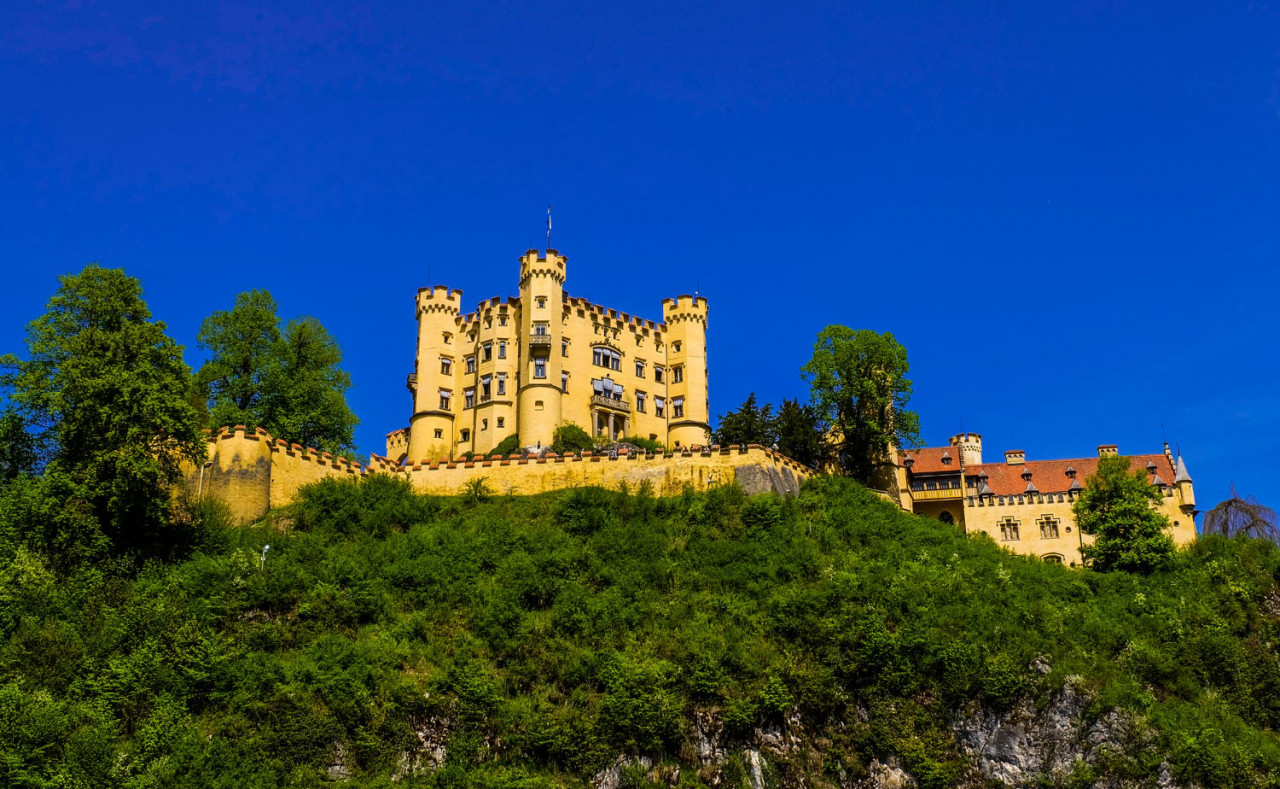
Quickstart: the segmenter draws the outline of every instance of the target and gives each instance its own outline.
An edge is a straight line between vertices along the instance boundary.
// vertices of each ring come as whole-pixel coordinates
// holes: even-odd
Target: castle
[[[981,434],[962,433],[949,438],[949,446],[925,448],[894,453],[892,485],[900,506],[909,511],[956,525],[967,532],[982,532],[1012,551],[1074,566],[1081,564],[1080,548],[1092,542],[1093,537],[1079,533],[1071,508],[1085,487],[1085,480],[1094,473],[1101,457],[1118,455],[1116,444],[1099,445],[1096,457],[1054,460],[1028,461],[1023,450],[1006,450],[1003,462],[983,463]],[[1131,469],[1144,469],[1162,497],[1158,508],[1172,523],[1171,536],[1179,546],[1195,540],[1195,497],[1191,477],[1180,455],[1175,458],[1166,442],[1161,453],[1130,456]]]
[[[549,446],[556,428],[570,422],[607,441],[632,436],[652,439],[677,450],[707,444],[710,432],[706,353],[707,302],[701,297],[685,295],[662,301],[662,323],[646,320],[571,296],[565,290],[567,258],[552,248],[543,254],[531,249],[519,258],[519,297],[481,301],[474,312],[461,313],[461,291],[439,286],[419,289],[415,305],[418,326],[415,368],[406,381],[414,402],[409,425],[387,435],[387,457],[401,463],[432,461],[470,454],[486,455],[507,437],[517,434],[522,446]]]

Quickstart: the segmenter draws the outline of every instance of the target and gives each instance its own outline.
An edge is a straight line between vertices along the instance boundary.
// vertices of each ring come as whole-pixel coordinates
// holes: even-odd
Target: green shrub
[[[518,435],[512,434],[498,443],[490,453],[492,455],[500,455],[505,457],[518,452],[523,448]]]
[[[593,450],[596,446],[596,441],[587,432],[577,425],[572,423],[565,423],[554,430],[551,451],[561,454],[575,453]]]

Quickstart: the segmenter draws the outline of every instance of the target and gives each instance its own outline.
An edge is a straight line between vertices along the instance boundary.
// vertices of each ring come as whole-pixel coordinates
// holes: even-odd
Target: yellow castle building
[[[1071,509],[1102,457],[1118,455],[1118,446],[1111,444],[1098,445],[1096,457],[1054,460],[1028,461],[1023,450],[1006,450],[1003,462],[983,463],[981,434],[962,433],[949,438],[949,445],[899,452],[894,456],[894,492],[903,509],[959,526],[967,532],[984,532],[999,544],[1013,551],[1075,566],[1081,563],[1080,547],[1092,543],[1092,536],[1080,534]],[[1195,496],[1191,477],[1180,454],[1175,458],[1166,442],[1161,453],[1130,456],[1131,469],[1144,469],[1161,496],[1158,508],[1171,523],[1171,536],[1179,546],[1195,541]]]
[[[706,445],[710,434],[706,346],[707,304],[703,297],[684,295],[662,301],[662,322],[647,320],[572,296],[564,289],[568,259],[552,248],[543,254],[531,249],[519,258],[519,296],[481,301],[474,312],[461,312],[462,291],[440,286],[419,289],[415,305],[418,324],[415,370],[407,377],[413,403],[409,426],[387,435],[387,458],[412,463],[488,453],[508,436],[518,435],[522,446],[549,446],[556,427],[572,422],[605,441],[631,436],[653,439],[675,449]]]

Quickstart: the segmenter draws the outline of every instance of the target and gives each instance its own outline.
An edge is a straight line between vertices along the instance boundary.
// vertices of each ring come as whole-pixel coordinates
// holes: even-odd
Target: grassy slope
[[[719,709],[732,736],[798,708],[817,750],[778,768],[820,781],[838,770],[857,775],[872,758],[896,754],[925,785],[950,786],[965,765],[946,724],[949,712],[972,702],[1000,708],[1027,694],[1042,698],[1072,673],[1098,692],[1091,713],[1124,707],[1152,723],[1178,775],[1209,785],[1253,785],[1280,768],[1280,676],[1274,648],[1280,551],[1265,543],[1210,540],[1181,555],[1175,571],[1150,578],[1094,574],[1017,557],[937,523],[898,512],[853,485],[818,479],[796,500],[743,496],[733,489],[669,499],[592,490],[475,502],[422,498],[387,480],[361,485],[326,484],[311,490],[288,535],[265,527],[214,531],[204,554],[121,581],[93,570],[56,580],[33,553],[19,552],[0,566],[0,784],[231,786],[319,785],[340,741],[354,785],[386,785],[402,754],[419,740],[412,730],[448,727],[449,757],[444,768],[399,785],[575,786],[625,751],[690,764],[688,715],[696,707]],[[1160,757],[1135,753],[1104,767],[1113,774],[1149,775]],[[1054,669],[1046,677],[1027,667],[1042,655]],[[683,782],[698,786],[696,769],[684,769]]]

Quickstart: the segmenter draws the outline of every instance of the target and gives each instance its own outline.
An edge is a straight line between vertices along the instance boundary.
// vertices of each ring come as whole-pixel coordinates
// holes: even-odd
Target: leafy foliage
[[[595,448],[596,442],[584,429],[574,423],[564,423],[554,430],[551,451],[561,454],[577,452],[590,451]]]
[[[832,324],[819,333],[811,360],[801,370],[811,386],[811,400],[837,443],[837,460],[846,474],[862,482],[871,482],[887,462],[889,447],[911,448],[919,445],[919,420],[916,413],[906,408],[912,392],[912,383],[906,377],[909,370],[906,350],[890,333],[878,334],[869,330],[856,330]]]
[[[90,264],[80,274],[63,276],[45,314],[28,326],[28,360],[5,359],[10,372],[2,379],[24,420],[51,449],[50,484],[70,496],[67,508],[79,511],[76,502],[83,501],[92,518],[120,551],[149,552],[166,542],[171,532],[169,487],[179,480],[181,461],[202,461],[206,445],[198,429],[195,412],[187,399],[190,371],[182,360],[182,348],[166,336],[164,323],[152,320],[137,280],[118,270]],[[72,532],[58,537],[60,542],[77,539]]]
[[[649,453],[661,453],[665,451],[665,445],[660,441],[637,435],[625,436],[618,439],[619,443],[631,444]]]
[[[126,578],[90,562],[59,570],[39,548],[0,551],[0,785],[318,787],[332,767],[356,787],[411,786],[578,786],[626,752],[681,766],[684,786],[706,786],[696,766],[694,715],[723,727],[727,762],[720,785],[740,785],[750,774],[740,750],[759,729],[799,716],[816,759],[768,765],[817,786],[863,777],[870,760],[895,755],[922,787],[954,787],[969,770],[947,720],[972,703],[999,709],[1023,699],[1044,700],[1074,674],[1092,698],[1091,719],[1115,709],[1134,712],[1148,733],[1091,765],[1078,764],[1073,785],[1125,780],[1153,783],[1162,757],[1180,780],[1206,787],[1259,786],[1280,779],[1280,672],[1271,646],[1280,630],[1280,548],[1268,542],[1207,536],[1152,576],[1083,572],[1011,554],[929,519],[904,514],[845,478],[812,479],[797,498],[749,496],[732,487],[668,498],[587,488],[529,497],[498,496],[482,502],[424,497],[390,475],[357,483],[330,479],[306,489],[298,506],[274,516],[294,528],[224,528],[215,507],[195,515],[209,534],[203,552]],[[645,775],[626,770],[622,781],[644,786]]]
[[[212,424],[261,426],[280,438],[337,453],[352,450],[356,417],[346,403],[345,394],[351,385],[349,375],[341,368],[342,354],[336,342],[315,318],[307,317],[292,320],[281,330],[275,299],[266,291],[256,290],[239,294],[232,310],[215,312],[204,320],[198,335],[199,344],[210,351],[210,358],[196,375],[197,384],[207,400]]]
[[[0,411],[0,486],[17,479],[21,475],[33,473],[36,469],[39,456],[35,437],[27,430],[25,422],[17,412],[12,410]]]
[[[494,454],[501,455],[505,457],[518,452],[523,448],[518,435],[512,434],[504,439],[496,445],[490,454]]]
[[[1161,499],[1160,491],[1153,486],[1144,470],[1129,471],[1131,460],[1126,457],[1105,457],[1100,459],[1096,473],[1088,479],[1086,487],[1072,507],[1079,529],[1085,534],[1096,536],[1094,544],[1082,546],[1081,553],[1092,569],[1103,572],[1117,570],[1144,573],[1169,567],[1176,549],[1167,531],[1170,525],[1167,518],[1154,507]]]

